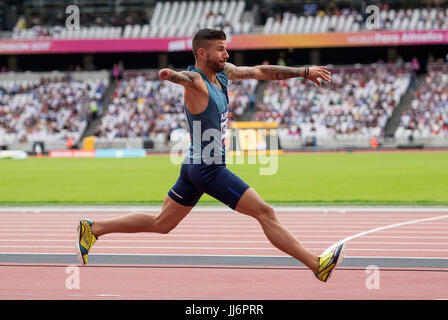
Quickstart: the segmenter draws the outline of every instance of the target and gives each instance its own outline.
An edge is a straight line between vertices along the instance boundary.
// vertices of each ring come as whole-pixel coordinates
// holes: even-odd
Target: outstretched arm
[[[185,71],[177,72],[173,70],[166,68],[160,70],[158,74],[159,74],[160,79],[164,80],[168,80],[174,83],[182,85],[186,87],[194,87],[197,83],[197,81],[201,79],[200,75],[196,72]]]
[[[282,80],[297,77],[306,77],[309,80],[314,82],[319,86],[323,85],[316,79],[320,78],[326,82],[331,82],[331,74],[326,66],[314,66],[308,68],[308,75],[306,76],[306,71],[305,67],[297,68],[274,65],[262,65],[251,67],[238,67],[230,63],[226,63],[226,66],[224,70],[230,80],[248,79],[269,80]]]

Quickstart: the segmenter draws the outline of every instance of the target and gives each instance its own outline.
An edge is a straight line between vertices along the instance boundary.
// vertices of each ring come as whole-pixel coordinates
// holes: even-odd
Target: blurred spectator
[[[78,140],[86,127],[91,114],[90,106],[91,102],[99,103],[108,84],[107,80],[100,80],[78,81],[63,79],[49,79],[43,78],[38,81],[11,81],[0,84],[0,135],[7,135],[11,140],[23,142],[38,140],[65,140],[70,137]]]
[[[380,136],[384,127],[408,86],[410,76],[409,72],[392,65],[389,71],[387,66],[374,65],[370,67],[356,68],[352,67],[333,69],[332,82],[319,88],[313,83],[299,79],[292,79],[270,82],[264,93],[263,100],[258,103],[258,109],[252,120],[275,122],[288,133],[291,128],[300,128],[300,133],[306,135],[311,133],[328,137],[343,134],[360,134],[366,136]]]
[[[321,21],[326,17],[337,18],[318,32],[345,32],[367,30],[365,21],[369,15],[366,11],[367,3],[363,2],[359,5],[353,6],[337,7],[335,0],[316,11],[301,11],[295,6],[284,7],[280,6],[270,9],[270,16],[275,22],[280,23],[287,21],[292,22],[294,16],[301,17],[319,17]],[[448,28],[448,12],[446,8],[440,7],[417,8],[416,12],[414,8],[390,8],[388,4],[377,3],[380,9],[380,30],[443,30]],[[19,18],[13,30],[13,38],[29,38],[58,37],[65,25],[65,11],[59,11],[55,14],[43,14],[38,17],[28,16]],[[81,10],[80,23],[83,28],[96,27],[123,27],[127,25],[142,25],[151,24],[145,11],[132,12],[126,11],[122,12],[92,13]],[[232,17],[227,17],[221,12],[208,11],[203,13],[200,18],[200,22],[195,21],[196,26],[194,32],[203,27],[209,27],[222,29],[229,35],[245,32],[240,25],[243,21],[235,22]]]
[[[96,129],[95,136],[110,138],[126,138],[141,137],[157,139],[167,141],[174,130],[179,129],[188,129],[184,111],[183,87],[167,81],[159,81],[156,70],[133,74],[129,72],[123,75],[123,79],[119,81],[110,103],[101,122]],[[236,119],[242,115],[251,102],[250,94],[254,94],[257,84],[257,80],[244,80],[240,81],[230,81],[228,88],[229,106],[229,119]]]
[[[410,107],[402,116],[400,125],[396,132],[396,136],[401,137],[427,137],[436,136],[448,138],[448,70],[442,71],[434,71],[430,70],[427,74],[424,82],[415,94]]]
[[[112,72],[113,74],[114,81],[117,83],[119,79],[120,81],[122,77],[122,67],[118,64],[114,64]]]
[[[415,57],[414,56],[411,62],[411,64],[412,70],[416,73],[418,73],[420,70],[420,64],[417,58]]]
[[[448,12],[446,8],[437,8],[431,7],[425,8],[409,9],[400,8],[398,9],[392,8],[387,4],[376,3],[380,10],[379,24],[381,30],[411,30],[446,29],[448,26]],[[364,0],[359,7],[345,7],[339,8],[333,0],[325,5],[325,11],[319,10],[314,14],[309,14],[309,12],[295,12],[296,17],[309,17],[307,16],[319,17],[321,22],[326,17],[330,17],[330,23],[326,25],[322,32],[340,32],[368,30],[366,24],[366,20],[372,13],[366,11],[368,5]],[[282,23],[287,18],[281,15],[282,11],[287,9],[281,7],[274,9],[268,18],[272,18],[276,22]],[[289,20],[294,15],[286,11]],[[332,18],[337,18],[333,22]],[[313,23],[317,23],[315,19]]]

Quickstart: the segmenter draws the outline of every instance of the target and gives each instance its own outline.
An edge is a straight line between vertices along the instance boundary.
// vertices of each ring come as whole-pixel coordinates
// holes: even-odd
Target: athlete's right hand
[[[162,69],[158,72],[158,74],[160,78],[160,79],[164,80],[168,80],[169,77],[171,73],[171,70],[166,68]]]

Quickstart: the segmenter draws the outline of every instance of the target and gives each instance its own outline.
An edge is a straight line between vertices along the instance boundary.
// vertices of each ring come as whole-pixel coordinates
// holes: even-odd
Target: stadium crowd
[[[285,25],[283,29],[290,29],[286,25],[291,24],[294,19],[301,17],[315,18],[311,20],[306,20],[308,25],[304,26],[302,32],[343,32],[367,30],[366,22],[368,18],[372,13],[365,2],[353,7],[339,7],[333,2],[329,2],[325,8],[319,8],[315,6],[305,12],[297,11],[301,9],[296,7],[291,10],[280,7],[271,8],[266,18],[267,25],[270,20],[280,25]],[[435,7],[405,8],[393,9],[387,4],[376,3],[376,5],[379,10],[379,15],[378,24],[373,28],[376,30],[410,30],[445,29],[448,27],[448,9],[443,7]],[[316,28],[324,19],[330,18],[325,26]],[[265,25],[270,30],[265,30],[265,33],[280,33],[271,29],[269,26]],[[369,20],[372,23],[377,20]]]
[[[87,125],[89,119],[99,106],[104,92],[108,85],[108,80],[93,80],[83,81],[73,80],[69,75],[63,79],[57,79],[43,78],[38,81],[6,81],[0,84],[0,137],[11,142],[29,142],[42,140],[49,141],[65,140],[72,137],[76,142],[81,136]]]
[[[163,2],[157,2],[152,10],[153,14],[149,14],[150,9],[131,11],[115,12],[105,8],[106,11],[93,13],[81,11],[79,17],[79,28],[75,30],[68,30],[66,26],[67,13],[61,9],[53,14],[27,15],[20,16],[12,29],[12,39],[61,38],[98,38],[159,37],[168,36],[167,34],[163,35],[157,33],[163,27],[175,25],[179,23],[180,16],[175,16],[185,14],[186,9],[182,10],[178,9],[179,2],[174,2],[172,7],[164,13],[156,10],[161,8]],[[237,18],[231,13],[224,13],[215,7],[211,8],[211,3],[202,7],[202,1],[200,6],[193,10],[199,10],[200,14],[196,16],[196,20],[191,21],[182,27],[182,36],[189,35],[184,33],[189,27],[194,26],[191,30],[192,34],[203,27],[207,27],[223,29],[226,33],[231,34],[239,33],[239,27],[237,31],[235,25],[236,21],[231,20]]]
[[[258,107],[253,120],[277,122],[282,130],[290,135],[296,135],[330,137],[343,134],[370,136],[380,136],[385,125],[410,83],[410,72],[403,68],[398,68],[388,72],[386,68],[379,65],[374,65],[368,68],[332,69],[333,74],[331,83],[319,87],[313,83],[299,78],[275,82],[270,82],[264,93],[263,100],[258,103]]]
[[[159,17],[152,16],[145,10],[134,12],[116,12],[93,13],[81,12],[80,17],[80,25],[85,32],[75,34],[63,32],[65,27],[67,15],[61,10],[54,14],[46,14],[39,16],[20,16],[17,21],[12,31],[12,38],[16,39],[77,37],[82,38],[104,38],[129,37],[125,27],[139,27],[135,30],[133,37],[140,37],[162,36],[156,33],[151,33],[149,29],[165,27],[165,22],[158,25],[153,24],[153,20],[159,20]],[[324,8],[315,6],[310,10],[302,10],[302,6],[293,6],[286,8],[282,6],[277,6],[260,11],[266,20],[263,24],[265,33],[314,32],[354,32],[366,30],[366,20],[371,14],[365,3],[350,7],[341,7],[331,0]],[[448,8],[441,6],[432,6],[416,8],[404,8],[394,9],[387,4],[375,3],[380,10],[379,29],[384,30],[413,30],[444,29],[448,28]],[[230,34],[247,33],[251,31],[252,26],[241,27],[242,22],[233,21],[221,11],[211,10],[203,13],[199,20],[195,22],[193,31],[205,26],[224,29]],[[307,20],[300,31],[293,27],[298,17],[313,17],[315,20]],[[285,25],[282,31],[271,27],[271,23]],[[322,23],[323,18],[330,19],[320,27],[315,27]],[[149,30],[143,31],[143,26],[147,26]],[[116,29],[113,31],[109,31],[111,27]],[[185,35],[183,30],[181,36]]]
[[[67,14],[61,10],[54,14],[45,14],[45,12],[41,13],[37,16],[20,16],[17,21],[13,29],[13,38],[23,38],[25,31],[29,31],[26,36],[33,38],[41,38],[56,37],[66,25]],[[147,15],[143,11],[138,13],[126,13],[126,12],[111,14],[113,13],[95,13],[83,12],[79,16],[80,20],[79,22],[80,26],[87,27],[95,26],[96,27],[122,27],[126,25],[143,25],[148,23]]]
[[[95,132],[96,137],[115,138],[129,138],[142,137],[169,141],[171,132],[177,129],[188,129],[184,111],[183,87],[170,82],[158,80],[156,71],[134,73],[130,72],[124,74],[122,79],[118,82],[110,103],[107,107],[100,123]],[[242,81],[231,81],[228,87],[229,105],[229,119],[234,119],[240,117],[247,107],[253,106],[255,99],[254,93],[257,85],[257,80],[244,80]]]
[[[448,138],[448,70],[444,71],[429,71],[426,76],[424,82],[416,92],[409,108],[402,116],[400,126],[397,130],[396,136],[428,137],[435,136]]]
[[[138,137],[153,138],[160,134],[167,135],[173,130],[181,128],[185,125],[183,110],[183,88],[168,82],[161,82],[156,80],[156,71],[134,74],[124,74],[122,79],[118,82],[110,103],[107,107],[99,125],[96,129],[95,135],[99,137],[112,138],[133,138]]]
[[[412,74],[413,64],[403,64],[398,61],[395,65],[383,64],[344,66],[329,66],[332,73],[332,82],[319,87],[313,83],[300,78],[268,82],[261,98],[257,102],[255,96],[258,80],[230,81],[228,89],[229,103],[229,119],[238,120],[249,109],[255,111],[252,120],[278,122],[282,135],[297,136],[335,137],[343,135],[363,137],[381,137],[387,121],[409,86],[415,86]],[[109,84],[109,80],[73,80],[68,73],[64,79],[43,78],[38,81],[4,81],[0,83],[0,138],[20,142],[65,140],[70,137],[78,141],[87,125],[88,121],[100,106],[105,91]],[[116,87],[108,105],[103,106],[103,114],[94,135],[108,139],[140,137],[167,142],[175,129],[187,130],[187,123],[184,112],[183,87],[167,81],[160,81],[155,70],[145,71],[124,71],[115,81]],[[427,137],[431,136],[448,137],[448,70],[434,70],[430,69],[421,87],[417,90],[409,108],[403,115],[396,136]]]

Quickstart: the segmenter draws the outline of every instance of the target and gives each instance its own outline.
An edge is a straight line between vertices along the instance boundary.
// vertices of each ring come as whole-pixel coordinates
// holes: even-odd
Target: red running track
[[[174,266],[144,265],[90,265],[74,269],[79,275],[79,288],[68,289],[67,281],[72,274],[66,266],[50,262],[39,264],[12,262],[0,264],[0,299],[235,299],[239,300],[252,299],[442,299],[448,298],[448,265],[442,267],[413,269],[398,267],[380,268],[374,288],[368,288],[372,274],[366,268],[340,267],[329,282],[324,284],[316,280],[310,271],[302,267],[248,266],[202,266],[196,265]],[[417,259],[433,258],[448,262],[448,211],[433,212],[422,209],[399,212],[376,212],[345,210],[310,212],[283,209],[277,213],[280,221],[312,252],[319,254],[335,242],[364,232],[398,224],[410,223],[376,231],[356,237],[348,242],[346,257],[371,257]],[[113,254],[152,255],[204,255],[257,257],[262,256],[286,256],[268,242],[256,221],[249,217],[223,209],[223,211],[194,211],[174,230],[169,235],[149,234],[114,234],[101,237],[92,250],[90,255]],[[0,253],[4,255],[13,254],[73,254],[73,241],[78,220],[86,216],[98,220],[119,216],[126,212],[52,212],[24,212],[0,212]]]

